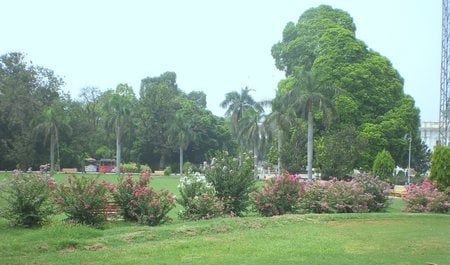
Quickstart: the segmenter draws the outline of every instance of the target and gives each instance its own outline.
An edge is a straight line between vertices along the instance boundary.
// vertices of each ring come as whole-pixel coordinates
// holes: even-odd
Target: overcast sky
[[[225,111],[218,106],[227,92],[238,91],[246,85],[255,90],[253,96],[259,100],[274,98],[278,81],[283,78],[283,74],[276,69],[271,54],[271,47],[281,39],[282,30],[289,21],[297,22],[300,15],[309,8],[324,4],[345,10],[352,16],[357,28],[356,35],[372,49],[387,57],[405,80],[404,92],[413,96],[421,112],[421,121],[438,121],[441,35],[441,0],[323,0],[233,1],[192,0],[150,1],[100,1],[88,0],[66,1],[2,0],[0,4],[0,54],[16,51],[24,53],[33,63],[53,70],[66,81],[63,91],[69,91],[73,98],[77,98],[82,87],[95,86],[103,91],[115,87],[120,83],[129,83],[138,95],[141,78],[158,76],[165,71],[176,71],[178,86],[185,92],[200,90],[207,94],[208,107],[214,114],[222,116]]]

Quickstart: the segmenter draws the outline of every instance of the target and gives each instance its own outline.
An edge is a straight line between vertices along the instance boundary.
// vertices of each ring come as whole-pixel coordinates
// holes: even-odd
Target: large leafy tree
[[[11,168],[17,166],[24,168],[48,161],[45,157],[37,154],[46,154],[39,149],[40,141],[36,141],[34,134],[33,125],[31,121],[35,120],[42,112],[44,108],[60,98],[60,91],[63,81],[58,77],[51,70],[38,66],[26,61],[24,55],[20,53],[10,53],[0,56],[0,146],[0,167],[5,168]]]
[[[389,151],[397,163],[404,164],[406,151],[406,144],[403,138],[406,133],[411,133],[413,137],[413,152],[421,152],[419,137],[416,137],[419,124],[419,111],[414,105],[414,100],[403,93],[403,80],[387,58],[368,48],[364,42],[356,38],[356,27],[350,15],[344,11],[323,5],[308,10],[301,15],[297,23],[288,23],[283,31],[282,40],[273,46],[272,52],[277,68],[286,73],[286,79],[295,77],[297,72],[309,71],[318,78],[318,83],[324,83],[346,90],[345,94],[334,96],[332,91],[322,92],[324,96],[333,101],[339,121],[335,123],[327,134],[338,132],[340,128],[350,126],[356,128],[361,138],[370,143],[374,143],[357,162],[357,166],[369,170],[377,153],[385,149]],[[326,131],[325,127],[318,127],[318,136],[323,135]],[[413,153],[412,157],[422,157],[421,154]]]

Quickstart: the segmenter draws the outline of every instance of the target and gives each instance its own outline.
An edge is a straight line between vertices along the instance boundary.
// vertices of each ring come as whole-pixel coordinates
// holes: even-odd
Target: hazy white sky
[[[214,114],[222,116],[225,111],[218,106],[226,93],[247,86],[256,90],[252,95],[259,100],[274,98],[277,82],[284,77],[276,68],[270,51],[272,46],[281,39],[282,30],[289,21],[296,22],[301,14],[309,8],[324,4],[345,10],[352,16],[357,28],[357,37],[362,40],[372,49],[389,58],[405,80],[404,92],[413,96],[421,112],[422,121],[438,121],[441,35],[441,1],[415,0],[297,0],[257,1],[229,0],[225,1],[197,0],[142,1],[132,0],[121,1],[79,0],[75,1],[41,0],[1,0],[0,5],[1,15],[0,54],[16,51],[25,53],[34,64],[49,68],[66,81],[65,91],[69,91],[73,98],[78,97],[81,87],[94,86],[104,90],[115,87],[120,83],[129,83],[138,94],[141,79],[150,76],[157,76],[166,71],[176,71],[178,85],[184,91],[201,90],[207,94],[208,107]]]

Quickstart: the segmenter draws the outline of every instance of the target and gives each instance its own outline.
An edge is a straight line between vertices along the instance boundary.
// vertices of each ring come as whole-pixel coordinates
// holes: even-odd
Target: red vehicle
[[[111,159],[100,159],[98,167],[98,172],[105,173],[109,173],[114,172],[115,168],[115,160]]]

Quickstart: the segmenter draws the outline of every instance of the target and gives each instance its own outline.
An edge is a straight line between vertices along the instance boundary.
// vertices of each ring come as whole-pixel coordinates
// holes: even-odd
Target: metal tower
[[[449,34],[450,36],[449,27],[449,11],[448,0],[442,0],[442,39],[441,62],[441,68],[440,91],[440,101],[439,124],[439,145],[445,145],[449,144],[449,138],[448,140],[449,130],[450,107],[449,105],[450,101],[449,94],[450,77],[449,68],[450,59],[449,50]]]

